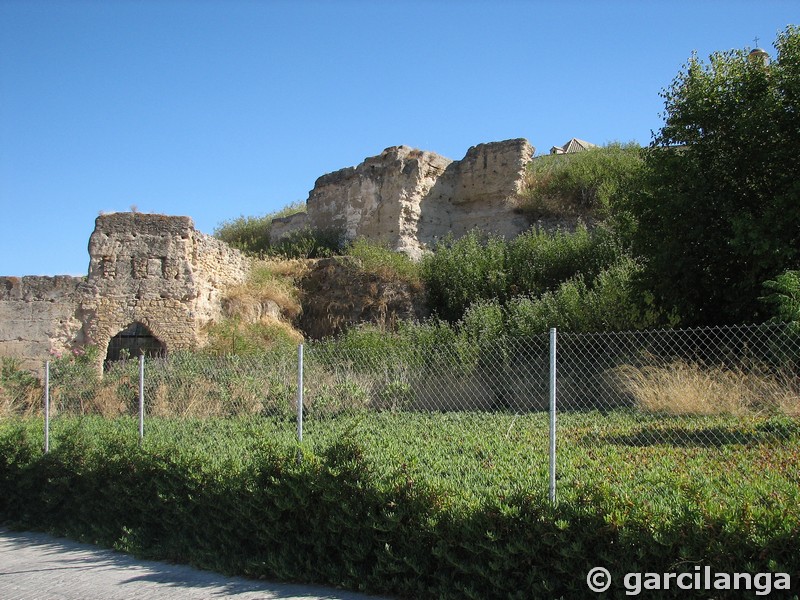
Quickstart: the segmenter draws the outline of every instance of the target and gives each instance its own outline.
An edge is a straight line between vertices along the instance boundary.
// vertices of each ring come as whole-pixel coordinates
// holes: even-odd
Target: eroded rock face
[[[423,235],[423,240],[429,243],[431,238],[451,233],[457,238],[476,228],[511,238],[520,234],[530,225],[525,218],[514,211],[511,203],[522,191],[525,171],[534,154],[534,149],[524,138],[501,142],[481,144],[469,149],[464,159],[457,163],[453,173],[453,193],[446,211],[450,216],[446,231],[434,231],[432,235]],[[440,205],[439,212],[445,207]]]
[[[343,169],[319,178],[307,201],[308,224],[315,229],[333,228],[343,232],[347,240],[362,237],[386,244],[414,255],[419,252],[418,231],[422,203],[452,163],[452,161],[437,154],[416,150],[406,146],[387,148],[381,155],[369,158],[356,167]]]
[[[337,335],[348,328],[360,323],[369,323],[391,331],[400,320],[420,320],[429,315],[419,287],[399,280],[386,278],[374,273],[366,273],[355,259],[348,257],[335,257],[318,260],[300,282],[303,298],[303,311],[299,322],[300,328],[305,335],[313,339],[320,339]]]
[[[525,168],[533,158],[534,150],[525,139],[517,139],[479,145],[469,149],[463,160],[453,161],[437,154],[401,146],[388,148],[378,156],[368,158],[358,166],[344,169],[319,177],[307,201],[307,213],[302,217],[273,221],[273,240],[277,241],[293,225],[301,222],[316,230],[332,228],[339,230],[349,239],[361,237],[382,243],[417,258],[427,246],[450,233],[458,237],[475,228],[511,237],[525,230],[528,224],[522,216],[514,212],[510,202],[521,190]]]
[[[38,276],[18,277],[0,277],[0,356],[8,356],[21,359],[23,368],[39,371],[43,368],[42,361],[51,356],[50,351],[56,354],[67,352],[76,342],[81,344],[83,324],[81,320],[80,304],[85,288],[86,278],[65,276],[50,277]]]

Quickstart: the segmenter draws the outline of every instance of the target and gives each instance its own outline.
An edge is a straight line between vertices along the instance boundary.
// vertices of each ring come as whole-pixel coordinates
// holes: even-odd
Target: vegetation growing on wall
[[[347,242],[342,231],[335,229],[316,230],[309,228],[302,228],[288,234],[276,244],[270,247],[266,254],[289,259],[305,258],[309,259],[329,257],[342,254]]]
[[[261,216],[243,216],[223,222],[214,230],[214,235],[231,246],[249,254],[267,253],[270,249],[270,233],[272,222],[275,218],[287,217],[305,211],[305,202],[299,201],[292,203],[277,211]]]
[[[300,294],[297,283],[307,268],[307,264],[301,260],[254,259],[247,282],[227,291],[222,301],[224,316],[222,320],[207,327],[208,342],[203,352],[214,354],[257,354],[279,347],[293,346],[302,341],[303,337],[292,325],[302,311]]]
[[[382,245],[370,242],[361,238],[347,244],[343,253],[358,260],[361,267],[365,272],[374,273],[386,279],[403,281],[416,286],[421,285],[422,281],[421,269],[419,264],[411,260],[406,254],[394,251]]]
[[[602,219],[611,215],[619,203],[635,186],[642,164],[642,148],[634,143],[622,144],[614,143],[606,146],[569,154],[539,156],[530,163],[525,180],[525,188],[518,201],[518,207],[532,219],[555,217],[560,218],[578,217]]]

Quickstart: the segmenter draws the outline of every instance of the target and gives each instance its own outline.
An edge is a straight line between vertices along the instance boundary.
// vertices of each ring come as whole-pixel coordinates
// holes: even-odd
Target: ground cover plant
[[[614,572],[691,570],[692,564],[709,564],[718,572],[797,572],[800,567],[800,429],[796,420],[779,417],[698,416],[691,419],[635,416],[628,411],[563,413],[560,417],[558,501],[554,507],[547,499],[547,415],[473,412],[411,413],[356,411],[339,417],[307,420],[303,444],[297,445],[293,421],[282,417],[219,419],[150,419],[143,444],[137,444],[135,419],[56,418],[50,454],[42,455],[41,420],[4,419],[0,425],[0,521],[22,527],[35,527],[132,552],[250,576],[319,582],[405,597],[481,598],[586,597],[585,574],[598,563]],[[619,583],[610,592],[624,593]]]

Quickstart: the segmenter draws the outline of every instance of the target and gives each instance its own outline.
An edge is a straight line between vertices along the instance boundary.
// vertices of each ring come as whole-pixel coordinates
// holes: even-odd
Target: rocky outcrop
[[[521,192],[525,170],[535,151],[525,139],[516,139],[471,147],[461,161],[454,161],[434,153],[403,146],[392,147],[354,167],[349,167],[323,176],[318,179],[307,201],[307,213],[273,221],[273,241],[304,225],[316,230],[337,229],[349,239],[364,238],[388,245],[418,258],[426,247],[448,234],[458,237],[477,227],[485,231],[511,237],[523,232],[529,225],[525,218],[515,212],[511,202]]]
[[[451,175],[453,192],[450,199],[431,209],[433,214],[444,211],[449,217],[446,228],[423,233],[421,237],[425,243],[451,232],[457,238],[475,228],[512,238],[530,227],[528,221],[514,210],[513,202],[523,190],[525,172],[534,155],[534,149],[524,138],[502,142],[480,144],[469,149],[464,159],[454,164]]]

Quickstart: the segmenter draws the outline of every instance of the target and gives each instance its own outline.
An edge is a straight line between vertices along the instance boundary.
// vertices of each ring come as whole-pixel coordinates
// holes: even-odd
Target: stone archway
[[[113,361],[137,357],[142,354],[146,356],[163,356],[166,352],[166,345],[156,337],[152,333],[145,325],[137,321],[132,323],[109,340],[105,361],[106,364]]]

